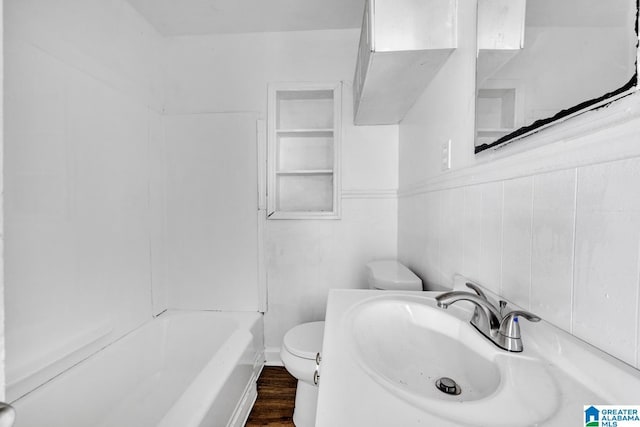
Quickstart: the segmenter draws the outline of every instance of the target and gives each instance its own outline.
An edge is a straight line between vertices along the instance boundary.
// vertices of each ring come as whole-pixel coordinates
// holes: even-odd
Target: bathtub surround
[[[5,1],[5,56],[7,64],[5,86],[5,168],[6,268],[7,398],[11,401],[152,318],[151,279],[158,274],[150,268],[150,259],[162,250],[156,238],[162,210],[153,208],[158,199],[150,197],[151,155],[161,135],[162,86],[160,69],[161,37],[127,4],[120,1]]]
[[[17,398],[109,344],[170,307],[190,309],[258,311],[257,157],[256,114],[196,115],[169,116],[165,114],[163,59],[167,42],[124,0],[77,2],[7,1],[7,119],[8,123],[6,155],[7,199],[7,309],[9,400]]]
[[[474,76],[469,67],[475,54],[472,42],[467,48],[461,46],[400,125],[399,258],[422,277],[431,288],[451,287],[454,273],[458,272],[475,280],[554,324],[631,365],[640,368],[640,271],[640,194],[637,189],[640,176],[640,151],[636,137],[640,128],[640,96],[636,93],[602,109],[584,114],[496,152],[472,156]],[[453,140],[452,171],[440,172],[439,161],[441,141]],[[461,44],[473,38],[471,33],[460,37]],[[470,31],[471,22],[459,26],[461,31]],[[464,15],[466,6],[460,3],[460,13]]]
[[[398,126],[353,126],[352,97],[352,81],[359,35],[358,29],[343,30],[187,36],[167,38],[166,77],[166,113],[168,118],[174,115],[201,115],[217,111],[253,111],[266,119],[267,85],[271,82],[343,82],[342,101],[342,203],[340,220],[282,220],[264,221],[264,252],[268,287],[267,310],[265,317],[265,339],[268,364],[281,364],[279,356],[283,336],[291,327],[304,322],[324,319],[327,295],[330,288],[366,288],[365,263],[373,259],[394,258],[397,238],[396,231],[397,148]]]
[[[209,310],[259,311],[259,286],[265,286],[258,277],[258,207],[256,113],[225,114],[186,114],[165,116],[166,172],[166,204],[167,220],[166,241],[168,282],[177,285],[169,287],[168,305],[173,308]]]

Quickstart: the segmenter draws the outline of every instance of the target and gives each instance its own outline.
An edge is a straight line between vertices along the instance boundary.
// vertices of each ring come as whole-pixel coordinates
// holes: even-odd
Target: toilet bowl
[[[316,321],[298,325],[289,330],[284,337],[280,355],[283,363],[288,372],[298,380],[293,420],[296,427],[315,427],[316,409],[318,390],[318,377],[324,330],[324,321]],[[395,260],[372,261],[366,265],[369,289],[422,291],[422,281],[405,266]]]
[[[281,359],[288,372],[298,380],[296,392],[295,405],[293,420],[296,427],[311,427],[315,425],[316,406],[318,390],[317,385],[320,359],[325,321],[319,321],[301,324],[289,330],[285,335],[281,352]]]

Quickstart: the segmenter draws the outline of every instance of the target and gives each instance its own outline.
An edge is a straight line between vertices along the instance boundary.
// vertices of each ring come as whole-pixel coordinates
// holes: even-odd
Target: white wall
[[[431,288],[451,287],[453,274],[461,273],[474,279],[506,298],[540,315],[544,319],[636,367],[640,367],[640,193],[638,189],[640,174],[640,148],[636,142],[640,126],[640,96],[635,94],[606,109],[588,113],[534,135],[497,152],[473,157],[473,74],[444,70],[446,77],[430,86],[400,126],[400,186],[398,247],[400,259],[415,270]],[[453,170],[445,173],[439,171],[439,143],[448,137],[454,141]],[[472,54],[458,49],[446,67],[472,60]],[[474,37],[461,22],[460,40],[465,44]],[[471,5],[460,3],[461,17],[466,20]],[[444,93],[451,93],[448,101],[441,98]]]
[[[475,135],[473,128],[475,108],[475,68],[476,46],[475,42],[476,24],[476,2],[458,2],[458,46],[404,118],[399,129],[401,143],[399,148],[401,163],[399,171],[400,188],[441,174],[441,145],[451,139],[451,156],[453,169],[473,162],[473,151],[468,151],[467,141]]]
[[[269,356],[276,358],[284,333],[291,327],[301,322],[323,318],[328,289],[332,287],[355,288],[365,287],[364,263],[375,258],[396,257],[396,224],[397,152],[398,126],[366,127],[352,127],[352,84],[359,34],[358,30],[321,31],[179,37],[168,39],[167,72],[167,114],[176,114],[236,111],[253,111],[266,118],[268,82],[305,81],[343,81],[343,104],[342,181],[343,195],[341,220],[276,220],[266,221],[265,247],[268,290],[268,311],[265,317],[266,341]]]
[[[325,81],[344,80],[351,81],[355,59],[352,54],[357,47],[357,30],[336,30],[332,31],[319,31],[200,36],[184,36],[167,39],[166,74],[166,114],[241,111],[266,112],[267,83],[273,81]]]
[[[5,292],[4,255],[4,190],[3,192],[4,184],[3,180],[4,174],[4,101],[0,107],[0,205],[0,229],[1,233],[0,240],[0,401],[6,401],[5,392],[6,394],[6,375],[5,362],[6,358],[5,343],[5,300],[4,296]],[[0,59],[0,80],[4,82],[4,31],[3,18],[4,5],[0,1],[0,29],[3,29],[0,33],[0,52],[2,52],[2,59]],[[4,100],[4,84],[0,89],[0,94]]]
[[[5,2],[5,53],[6,57],[5,106],[6,331],[8,395],[9,401],[152,317],[151,290],[150,241],[152,218],[150,210],[150,154],[160,136],[160,108],[162,101],[160,64],[161,38],[124,0],[59,1],[13,0]]]
[[[166,146],[167,268],[169,288],[168,303],[171,308],[221,310],[241,310],[258,311],[258,207],[256,113],[224,114],[199,114],[171,115],[165,117]]]

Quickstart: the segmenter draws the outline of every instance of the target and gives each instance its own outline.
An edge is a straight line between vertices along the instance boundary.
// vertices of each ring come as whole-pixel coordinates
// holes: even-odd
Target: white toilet
[[[316,407],[318,391],[317,380],[324,330],[324,321],[305,323],[294,327],[285,334],[281,351],[281,358],[287,371],[298,380],[293,418],[294,424],[298,427],[311,427],[315,426]],[[422,291],[422,280],[405,266],[394,260],[372,261],[366,265],[369,289]]]

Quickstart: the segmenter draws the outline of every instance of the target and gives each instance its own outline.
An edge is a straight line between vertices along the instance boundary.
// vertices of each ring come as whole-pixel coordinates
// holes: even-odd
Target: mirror
[[[637,0],[478,0],[478,57],[476,74],[476,130],[475,153],[505,144],[586,110],[591,109],[636,89],[637,77],[636,61],[638,45],[637,26]]]

